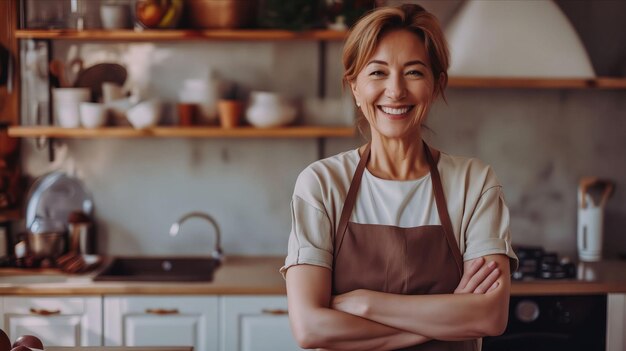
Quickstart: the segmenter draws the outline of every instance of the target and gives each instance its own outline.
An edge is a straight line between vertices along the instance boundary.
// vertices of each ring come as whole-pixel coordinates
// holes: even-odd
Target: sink
[[[157,281],[155,282],[168,281],[209,282],[213,280],[214,271],[219,267],[220,262],[218,259],[207,257],[133,257],[117,257],[112,260],[110,264],[93,278],[94,281]]]

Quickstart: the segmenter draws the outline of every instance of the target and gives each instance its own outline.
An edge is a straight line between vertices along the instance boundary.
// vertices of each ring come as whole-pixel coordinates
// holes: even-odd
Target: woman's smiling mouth
[[[407,113],[414,107],[413,105],[405,106],[393,107],[378,105],[378,109],[380,110],[391,119],[401,119],[407,116]]]

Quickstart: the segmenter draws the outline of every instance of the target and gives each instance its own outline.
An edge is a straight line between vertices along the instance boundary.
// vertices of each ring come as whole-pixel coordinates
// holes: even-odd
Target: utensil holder
[[[603,207],[597,206],[586,206],[588,207],[578,209],[578,224],[577,243],[580,260],[590,262],[600,261],[602,259],[604,210]]]

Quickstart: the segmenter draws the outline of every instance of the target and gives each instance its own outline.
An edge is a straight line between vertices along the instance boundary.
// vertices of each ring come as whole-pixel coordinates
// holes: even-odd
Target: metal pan
[[[81,181],[62,172],[58,171],[44,175],[38,178],[33,184],[30,189],[27,197],[26,218],[26,228],[30,228],[37,218],[44,218],[57,220],[63,223],[67,226],[69,214],[74,211],[80,211],[92,216],[94,205],[91,194],[86,190]]]

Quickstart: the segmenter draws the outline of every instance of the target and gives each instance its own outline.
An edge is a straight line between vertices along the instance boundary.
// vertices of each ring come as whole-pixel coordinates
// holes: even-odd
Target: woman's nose
[[[400,100],[406,97],[406,88],[405,83],[402,76],[397,75],[391,75],[387,81],[386,92],[387,97],[393,100]]]

